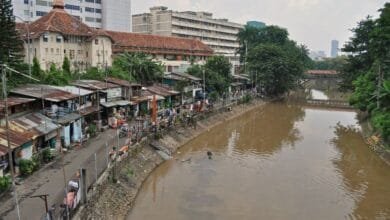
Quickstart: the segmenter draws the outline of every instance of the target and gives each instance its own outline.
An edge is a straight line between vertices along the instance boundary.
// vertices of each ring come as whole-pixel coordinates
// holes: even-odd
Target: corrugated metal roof
[[[33,139],[40,136],[45,135],[61,127],[53,123],[51,119],[39,113],[32,113],[27,115],[14,119],[10,121],[10,129],[14,131],[19,132],[23,134],[33,134]]]
[[[105,79],[107,80],[107,81],[114,84],[126,87],[131,87],[131,83],[129,81],[115,78],[109,77]]]
[[[168,97],[174,95],[180,94],[180,92],[174,90],[168,87],[158,86],[159,85],[155,85],[151,86],[145,88],[151,93],[156,94],[164,97]]]
[[[131,102],[124,100],[117,100],[119,101],[115,101],[102,103],[100,104],[103,105],[105,107],[106,107],[110,108],[108,107],[121,106],[126,106],[131,104]]]
[[[104,90],[112,88],[117,88],[121,86],[117,85],[107,82],[100,81],[94,80],[78,80],[71,83],[75,86],[76,86],[87,89],[94,90]]]
[[[32,137],[32,134],[27,132],[28,133],[17,132],[19,131],[14,131],[10,129],[9,132],[10,144],[12,149],[18,148],[19,147],[26,143],[30,142]],[[2,153],[6,153],[5,154],[9,151],[8,150],[7,133],[5,128],[1,127],[0,129],[0,157]],[[1,150],[2,147],[3,150]]]
[[[52,87],[60,90],[65,91],[78,96],[78,95],[82,96],[89,95],[94,93],[94,91],[89,90],[82,88],[74,86],[62,86],[64,87],[58,86],[50,86]]]
[[[11,90],[11,93],[24,96],[40,99],[44,99],[48,101],[55,102],[59,102],[69,100],[78,97],[78,96],[71,93],[54,88],[52,86],[46,85],[32,84],[28,84],[21,87],[19,87]]]
[[[81,115],[77,113],[71,113],[67,114],[57,118],[55,118],[52,120],[58,124],[65,125],[66,125],[74,121],[79,119],[80,117],[81,119]]]
[[[3,156],[7,154],[8,153],[8,149],[0,145],[0,156]]]
[[[9,108],[10,107],[15,106],[32,102],[36,100],[37,99],[26,98],[14,97],[11,97],[7,98]],[[0,109],[4,109],[5,105],[5,101],[6,100],[2,99],[0,101]]]

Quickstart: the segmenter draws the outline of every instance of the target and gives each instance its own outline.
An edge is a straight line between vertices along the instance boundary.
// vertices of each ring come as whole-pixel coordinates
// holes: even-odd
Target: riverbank
[[[153,170],[165,160],[150,145],[152,140],[145,139],[139,144],[130,149],[130,155],[118,165],[117,172],[117,182],[110,181],[111,179],[110,170],[103,174],[89,198],[88,204],[80,209],[74,219],[124,219],[132,208],[143,183]],[[195,127],[184,127],[165,132],[161,139],[153,143],[153,145],[158,145],[164,148],[168,153],[173,154],[182,146],[206,131],[228,120],[230,120],[256,108],[264,104],[264,102],[256,100],[249,104],[233,106],[231,109],[226,109],[222,111],[210,113],[204,117],[199,119]]]
[[[377,154],[378,154],[380,158],[384,161],[390,166],[390,147],[388,143],[384,143],[378,136],[374,131],[374,129],[370,121],[365,114],[364,114],[360,112],[358,114],[359,125],[360,123],[362,130],[362,135],[369,148]]]

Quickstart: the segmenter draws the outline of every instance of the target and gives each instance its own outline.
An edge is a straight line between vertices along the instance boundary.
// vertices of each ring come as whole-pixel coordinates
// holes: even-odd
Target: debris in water
[[[191,162],[191,157],[185,160],[181,160],[181,162],[184,162],[182,163],[187,162]]]

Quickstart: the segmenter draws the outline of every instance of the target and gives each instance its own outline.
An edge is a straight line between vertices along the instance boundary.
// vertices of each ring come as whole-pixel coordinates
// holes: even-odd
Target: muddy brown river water
[[[291,106],[282,103],[278,104],[267,104],[212,129],[182,147],[173,160],[167,161],[155,170],[146,181],[137,198],[134,209],[129,213],[128,220],[228,220],[291,219],[295,220],[312,219],[390,219],[390,167],[375,154],[369,150],[360,134],[360,127],[357,123],[356,113],[343,111],[316,109],[298,106]],[[207,158],[206,151],[213,151],[213,160]]]

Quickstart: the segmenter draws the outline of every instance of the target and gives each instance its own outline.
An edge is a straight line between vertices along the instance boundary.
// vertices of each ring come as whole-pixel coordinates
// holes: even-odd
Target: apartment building
[[[131,0],[115,0],[115,2],[107,0],[65,0],[65,10],[71,15],[90,26],[90,27],[99,28],[116,31],[125,31],[130,32],[132,27],[131,22]],[[53,0],[12,0],[14,11],[14,15],[17,16],[16,20],[20,23],[22,19],[25,21],[34,21],[49,13],[52,8]]]
[[[197,39],[200,40],[214,50],[215,54],[223,55],[228,57],[233,65],[233,67],[239,65],[239,58],[236,52],[239,47],[239,43],[237,37],[238,32],[245,26],[240,24],[231,22],[226,19],[214,19],[212,13],[204,12],[185,11],[181,12],[170,10],[166,7],[162,6],[158,6],[150,8],[150,13],[139,14],[133,15],[133,33],[139,33],[169,36],[175,36],[185,38]]]

